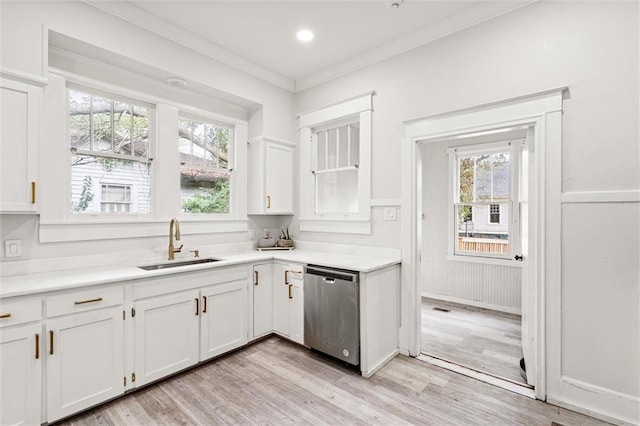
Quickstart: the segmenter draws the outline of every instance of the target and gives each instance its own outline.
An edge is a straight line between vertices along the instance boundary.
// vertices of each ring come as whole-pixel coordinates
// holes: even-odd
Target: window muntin
[[[455,183],[454,212],[456,219],[454,253],[458,255],[468,255],[505,258],[509,256],[512,239],[509,220],[510,207],[513,202],[511,150],[508,146],[500,149],[477,151],[456,150],[455,159]]]
[[[233,132],[231,126],[223,125],[206,120],[187,117],[180,117],[178,123],[178,146],[180,158],[180,208],[183,213],[202,214],[229,214],[231,210],[231,177],[230,156],[233,150]]]
[[[316,167],[313,171],[315,178],[315,214],[358,214],[358,177],[360,133],[358,121],[347,124],[325,128],[321,130],[315,130],[314,134],[316,143]]]
[[[148,107],[110,95],[92,93],[83,89],[67,88],[69,131],[69,143],[71,151],[71,209],[72,213],[139,214],[148,214],[151,210],[151,200],[150,147],[149,128],[150,112]],[[130,202],[117,207],[109,201],[103,204],[103,185],[107,185],[106,195],[110,195],[107,182],[135,182],[129,186],[129,199],[137,199],[137,203]]]

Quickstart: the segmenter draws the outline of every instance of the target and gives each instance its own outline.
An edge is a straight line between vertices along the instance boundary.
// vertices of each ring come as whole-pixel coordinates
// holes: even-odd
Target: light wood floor
[[[464,365],[483,372],[506,378],[521,383],[525,383],[520,374],[519,362],[522,357],[521,336],[521,316],[422,297],[422,351],[430,355]],[[434,308],[447,308],[450,312],[443,312]]]
[[[277,337],[271,337],[246,348],[140,390],[68,420],[64,425],[168,425],[267,424],[271,425],[328,424],[338,425],[359,424],[486,425],[551,425],[552,420],[565,425],[600,425],[604,423],[591,418],[510,392],[400,354],[371,378],[367,379],[331,360]]]

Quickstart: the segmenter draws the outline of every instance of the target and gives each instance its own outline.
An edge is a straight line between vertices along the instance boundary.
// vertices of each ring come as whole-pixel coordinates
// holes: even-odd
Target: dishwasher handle
[[[305,269],[305,273],[308,275],[313,275],[317,276],[322,277],[323,281],[330,283],[334,283],[336,279],[351,282],[358,282],[358,278],[359,276],[358,272],[344,270],[325,268],[313,266],[307,266]]]

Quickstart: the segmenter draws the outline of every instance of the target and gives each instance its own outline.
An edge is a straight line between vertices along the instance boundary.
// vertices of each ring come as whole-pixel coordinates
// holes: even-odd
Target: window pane
[[[457,244],[456,253],[483,254],[509,254],[509,249],[508,217],[509,211],[509,203],[493,204],[468,204],[462,203],[456,205],[457,229]],[[491,222],[491,214],[495,214],[496,209],[496,205],[498,209],[498,222]]]
[[[72,154],[71,181],[71,210],[76,213],[134,213],[145,214],[150,212],[150,196],[151,178],[148,164],[136,161]],[[120,184],[116,182],[132,182],[125,184]],[[132,203],[135,198],[136,204]]]
[[[91,150],[90,114],[91,106],[90,95],[73,90],[68,90],[69,100],[69,121],[70,147],[85,150]]]
[[[112,141],[111,122],[113,105],[111,100],[102,97],[92,96],[92,115],[93,137],[93,151],[113,152]]]
[[[350,160],[348,165],[356,165],[360,163],[359,154],[360,135],[359,132],[359,123],[356,123],[349,126],[351,130],[350,153]]]
[[[317,133],[317,146],[318,150],[317,155],[318,162],[317,167],[318,170],[324,170],[328,168],[326,163],[327,159],[327,134],[324,130]]]
[[[346,125],[339,128],[338,149],[338,162],[337,167],[345,167],[349,165],[349,135],[349,126]]]
[[[495,153],[462,157],[458,158],[459,202],[478,202],[501,201],[509,199],[510,183],[510,156],[508,151]]]
[[[329,213],[358,213],[358,170],[355,169],[333,172],[316,174],[316,213],[320,214]]]
[[[132,108],[130,105],[120,102],[114,102],[114,127],[113,131],[114,147],[113,152],[120,154],[127,155],[131,154],[132,117]]]
[[[149,112],[148,108],[133,106],[133,144],[134,154],[136,157],[147,158],[149,157]]]
[[[229,169],[229,143],[231,135],[231,131],[229,128],[221,127],[217,127],[216,130],[217,147],[218,151],[217,155],[218,157],[218,166],[221,168]]]
[[[336,145],[338,130],[334,128],[327,131],[327,145],[328,149],[327,154],[327,169],[331,169],[337,167],[336,163],[337,149]]]
[[[182,211],[188,213],[230,213],[230,173],[210,170],[199,169],[186,165],[181,167],[181,203]]]

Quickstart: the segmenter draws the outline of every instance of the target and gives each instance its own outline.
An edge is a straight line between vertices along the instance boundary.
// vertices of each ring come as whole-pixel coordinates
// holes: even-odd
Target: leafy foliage
[[[225,213],[229,212],[230,204],[230,191],[229,180],[220,180],[215,180],[210,188],[199,188],[200,192],[194,195],[190,198],[183,201],[182,207],[185,212],[192,213]]]
[[[93,199],[94,195],[92,191],[93,186],[92,177],[90,176],[86,176],[83,180],[82,186],[82,190],[78,202],[73,204],[72,210],[76,212],[84,211],[88,208],[89,204]]]

